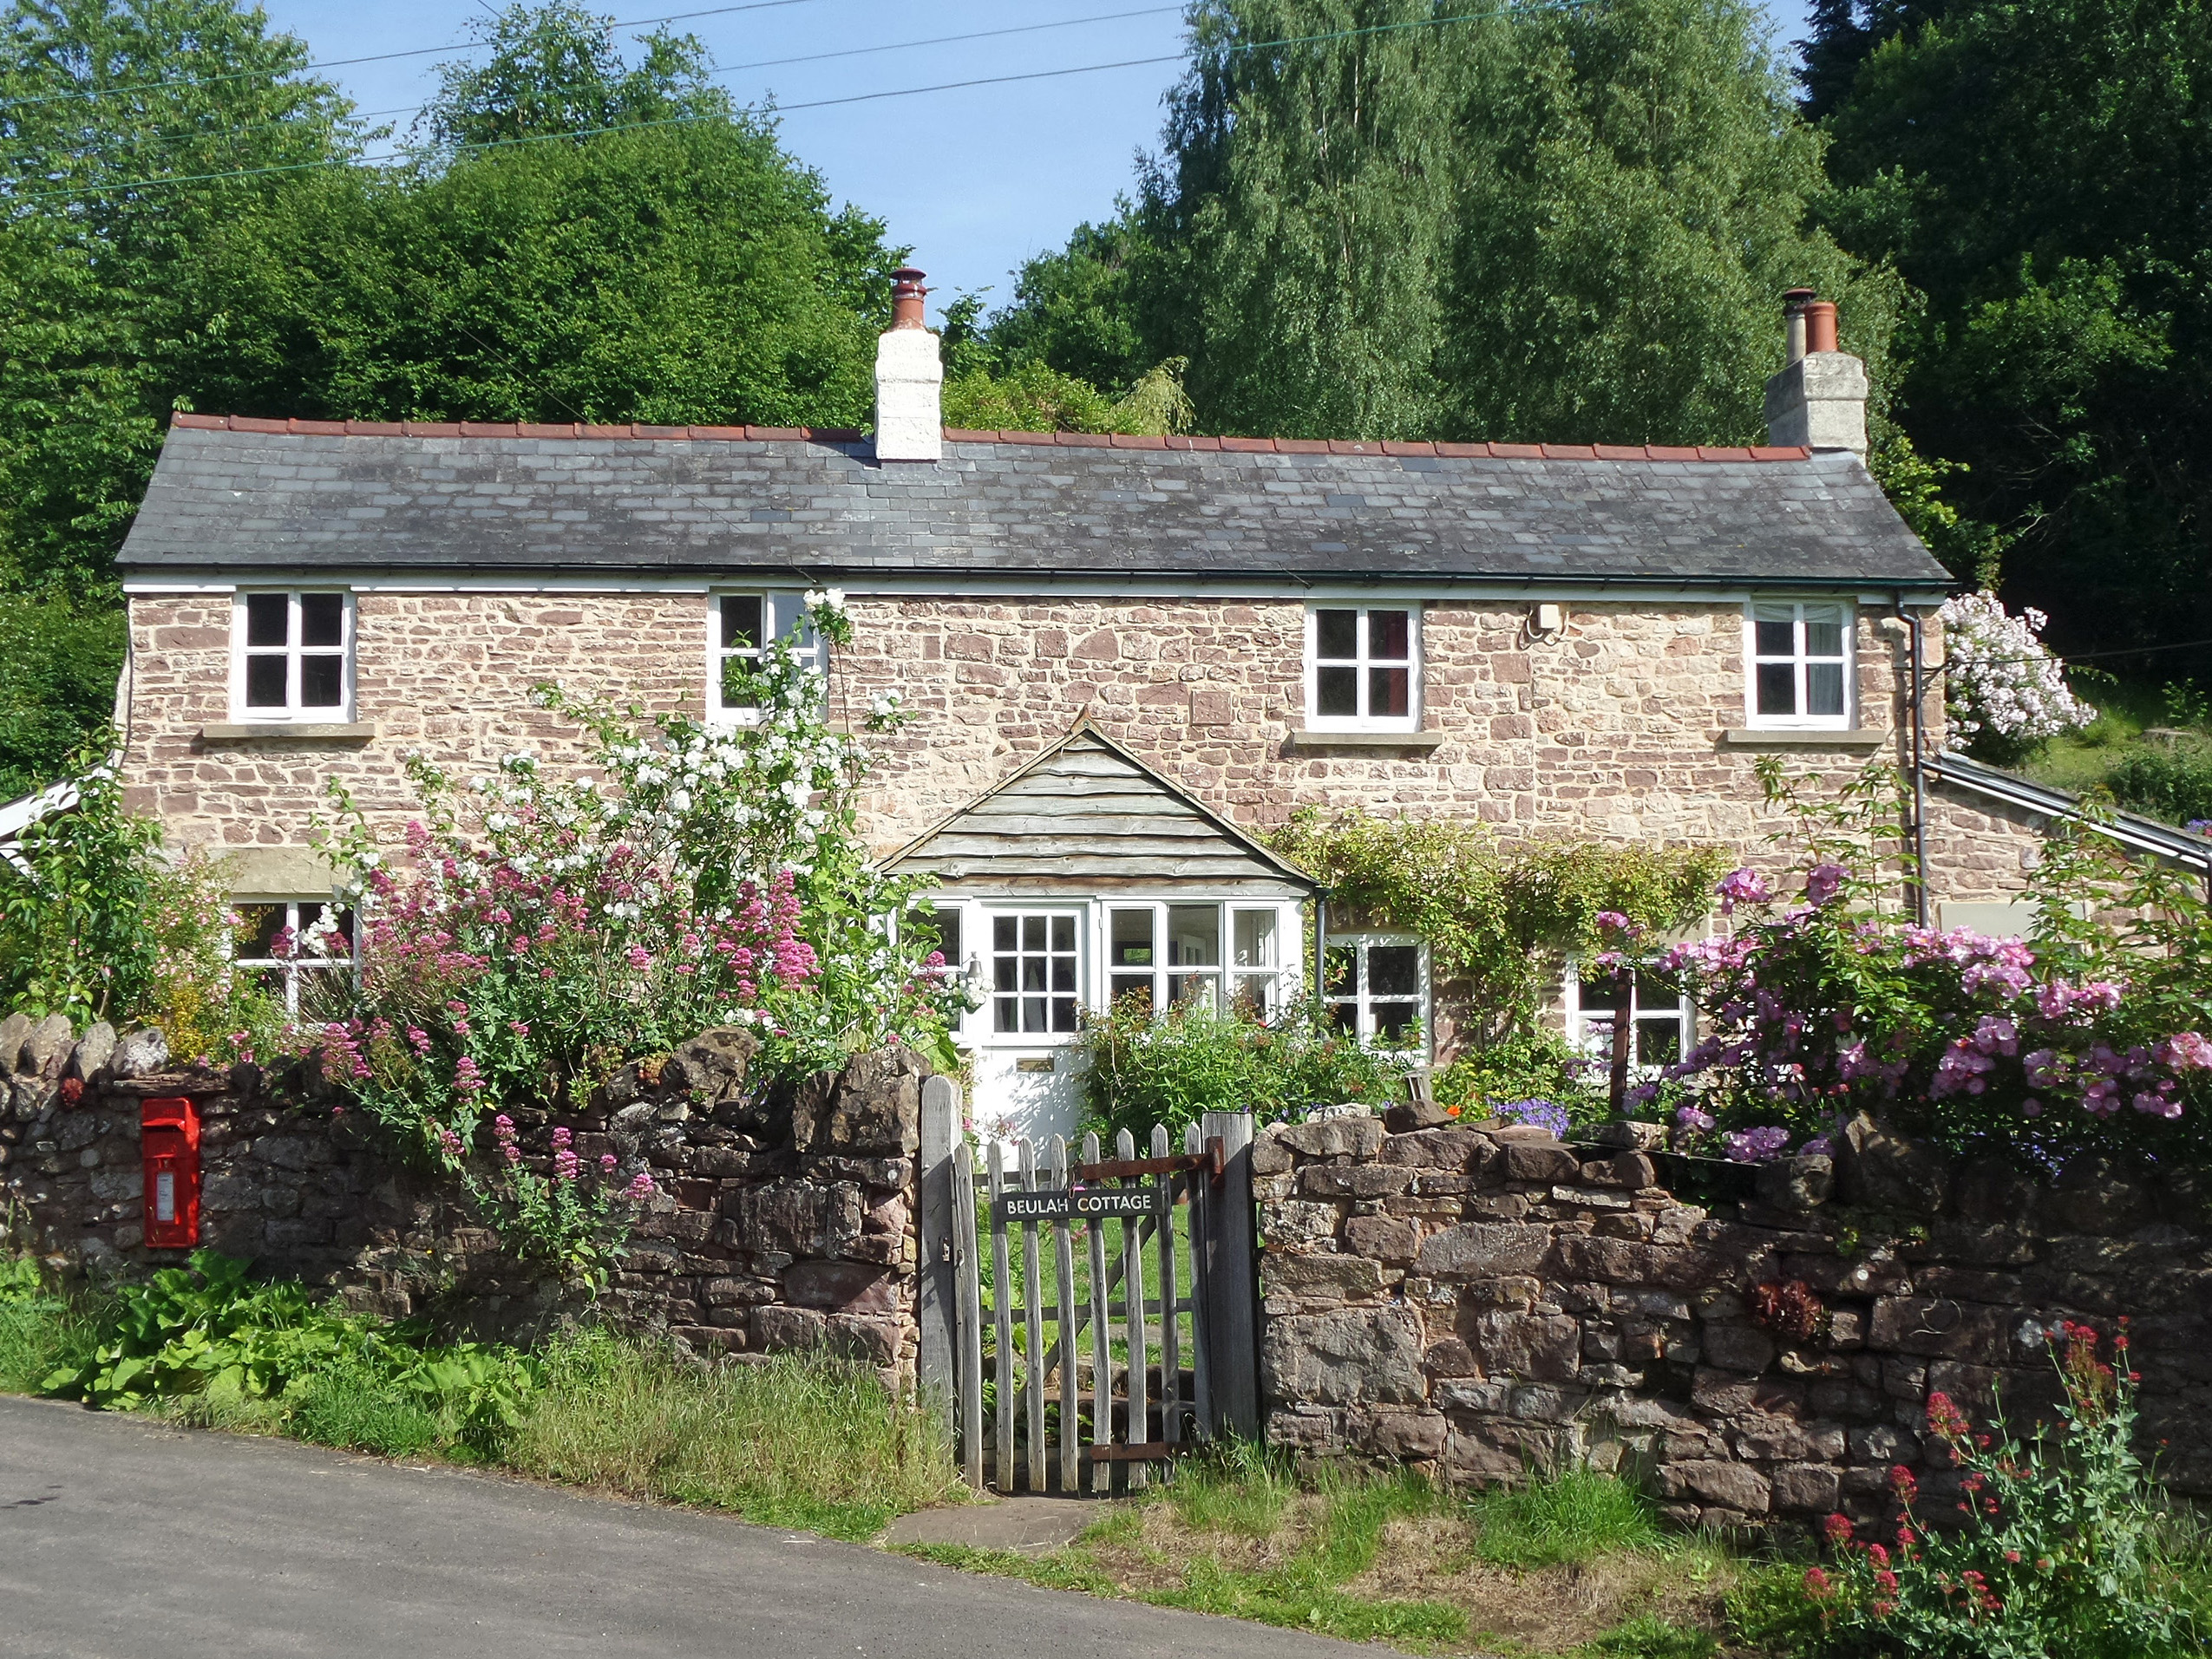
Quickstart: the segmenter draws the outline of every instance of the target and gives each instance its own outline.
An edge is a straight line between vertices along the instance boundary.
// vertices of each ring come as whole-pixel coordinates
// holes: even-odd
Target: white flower
[[[846,594],[841,588],[831,588],[825,593],[824,601],[829,610],[841,613],[846,607]]]

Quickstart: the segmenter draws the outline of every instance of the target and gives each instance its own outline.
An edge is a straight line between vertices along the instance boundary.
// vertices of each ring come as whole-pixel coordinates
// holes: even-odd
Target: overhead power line
[[[272,71],[259,69],[226,72],[216,75],[146,82],[112,88],[75,88],[30,98],[0,101],[0,112],[75,98],[106,98],[147,91],[190,88],[267,75]],[[315,61],[275,73],[287,75],[446,53],[479,50],[489,42],[481,40],[332,60]],[[722,6],[695,11],[614,22],[608,26],[612,29],[812,3],[816,0],[749,0],[748,3]]]
[[[407,152],[396,151],[375,157],[337,158],[185,175],[171,175],[0,198],[0,206],[108,194],[124,191],[317,171],[337,167],[383,165],[407,160]],[[772,106],[776,114],[910,96],[1182,62],[1187,55],[1180,52],[1104,62],[974,78]],[[1547,15],[1584,10],[1604,0],[1554,0],[1549,3],[1508,5],[1486,11],[1261,42],[1233,43],[1224,49],[1232,54],[1318,44],[1423,28],[1433,28],[1509,16]],[[586,139],[619,132],[661,129],[693,124],[717,117],[684,115],[563,130],[456,146],[455,153],[481,153],[549,141]],[[771,0],[775,3],[798,3],[802,0]]]
[[[716,78],[753,69],[815,62],[859,56],[904,50],[1179,12],[1182,7],[1171,4],[1037,23],[851,48],[717,67],[710,72]],[[285,127],[284,120],[259,121],[221,131],[203,130],[127,136],[105,142],[116,146],[153,146],[217,138],[230,139]],[[416,114],[427,106],[420,104],[371,112],[357,112],[349,119],[364,124],[385,116]]]

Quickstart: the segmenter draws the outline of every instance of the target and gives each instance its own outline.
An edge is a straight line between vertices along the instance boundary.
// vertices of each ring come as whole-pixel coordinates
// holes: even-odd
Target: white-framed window
[[[1754,600],[1746,617],[1747,719],[1751,726],[1777,728],[1847,728],[1850,722],[1852,607],[1847,603]]]
[[[991,911],[988,935],[991,1032],[998,1036],[1070,1035],[1077,1032],[1082,990],[1079,914],[1072,910]]]
[[[1631,1069],[1646,1081],[1664,1068],[1679,1062],[1692,1045],[1693,1004],[1679,989],[1651,976],[1637,975],[1631,987]],[[1570,960],[1566,966],[1564,996],[1569,1045],[1579,1051],[1610,1063],[1616,989],[1613,976],[1602,974],[1585,980],[1576,962]]]
[[[807,617],[802,594],[795,591],[726,592],[714,596],[710,632],[707,707],[711,719],[735,724],[749,723],[756,718],[756,709],[741,697],[732,700],[727,694],[728,676],[734,663],[741,670],[756,669],[764,643],[774,639],[788,643],[798,661],[819,672],[824,668],[825,650]]]
[[[1306,620],[1305,689],[1307,726],[1314,730],[1417,730],[1421,715],[1419,606],[1410,604],[1366,606],[1317,604],[1309,609]]]
[[[233,600],[232,712],[240,722],[348,722],[353,706],[354,609],[352,594],[341,591],[259,591],[239,592]]]
[[[1426,947],[1417,936],[1398,932],[1332,933],[1325,938],[1323,970],[1323,999],[1337,1026],[1371,1044],[1401,1048],[1430,1029],[1429,963]]]
[[[1106,990],[1109,1003],[1119,1008],[1133,1003],[1149,1010],[1189,1003],[1239,1009],[1265,1020],[1280,1011],[1285,942],[1293,936],[1279,905],[1226,902],[1109,902],[1105,913]]]
[[[300,1016],[302,987],[316,976],[350,973],[354,965],[356,924],[354,911],[329,899],[273,899],[260,898],[234,901],[233,905],[246,926],[236,944],[232,968],[248,973],[282,1000],[289,1016]]]

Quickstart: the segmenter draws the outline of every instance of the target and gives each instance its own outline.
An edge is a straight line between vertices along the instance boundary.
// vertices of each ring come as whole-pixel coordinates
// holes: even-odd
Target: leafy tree
[[[539,7],[514,3],[491,19],[471,19],[479,39],[493,49],[481,65],[460,59],[440,67],[441,88],[418,120],[435,144],[448,147],[497,144],[563,133],[592,132],[620,125],[731,118],[735,110],[728,94],[710,83],[706,50],[695,37],[659,31],[640,38],[646,50],[637,66],[626,66],[612,42],[612,22],[565,0]]]
[[[1922,453],[1961,460],[1972,469],[1952,487],[1965,511],[2019,532],[2006,555],[2008,598],[2052,611],[2053,643],[2068,652],[2199,642],[2212,634],[2212,387],[2202,368],[2212,340],[2204,296],[2212,282],[2212,238],[2202,199],[2212,154],[2206,65],[2212,62],[2212,15],[2196,0],[1954,0],[1929,21],[1901,28],[1868,54],[1831,118],[1830,171],[1842,191],[1828,215],[1839,239],[1865,258],[1891,260],[1926,301],[1905,334],[1898,419]],[[2212,650],[2156,658],[2160,669],[2212,674]]]
[[[1779,290],[1808,282],[1841,297],[1848,341],[1880,374],[1901,296],[1886,273],[1862,270],[1806,219],[1823,186],[1820,138],[1795,114],[1755,10],[1741,0],[1618,0],[1606,7],[1526,7],[1442,23],[1426,0],[1206,0],[1193,10],[1193,69],[1172,99],[1164,153],[1144,168],[1137,206],[1109,225],[1083,227],[1064,251],[1031,262],[991,339],[1065,370],[1105,376],[1170,355],[1188,355],[1197,417],[1207,428],[1312,435],[1742,442],[1760,436],[1762,382],[1780,365]]]

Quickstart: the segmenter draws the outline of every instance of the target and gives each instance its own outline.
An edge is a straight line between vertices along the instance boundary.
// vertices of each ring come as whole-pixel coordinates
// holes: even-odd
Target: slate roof
[[[1839,452],[1103,438],[1085,434],[952,434],[943,462],[879,464],[858,434],[726,428],[384,425],[178,415],[120,559],[126,575],[472,572],[584,575],[798,574],[814,581],[885,575],[1128,576],[1469,578],[1554,583],[1735,583],[1940,587],[1948,580],[1853,456]]]
[[[1320,885],[1091,726],[1085,716],[1067,735],[990,790],[914,839],[884,862],[893,874],[934,874],[949,888],[981,878],[995,891],[1139,891],[1194,884],[1227,896],[1307,898]]]

